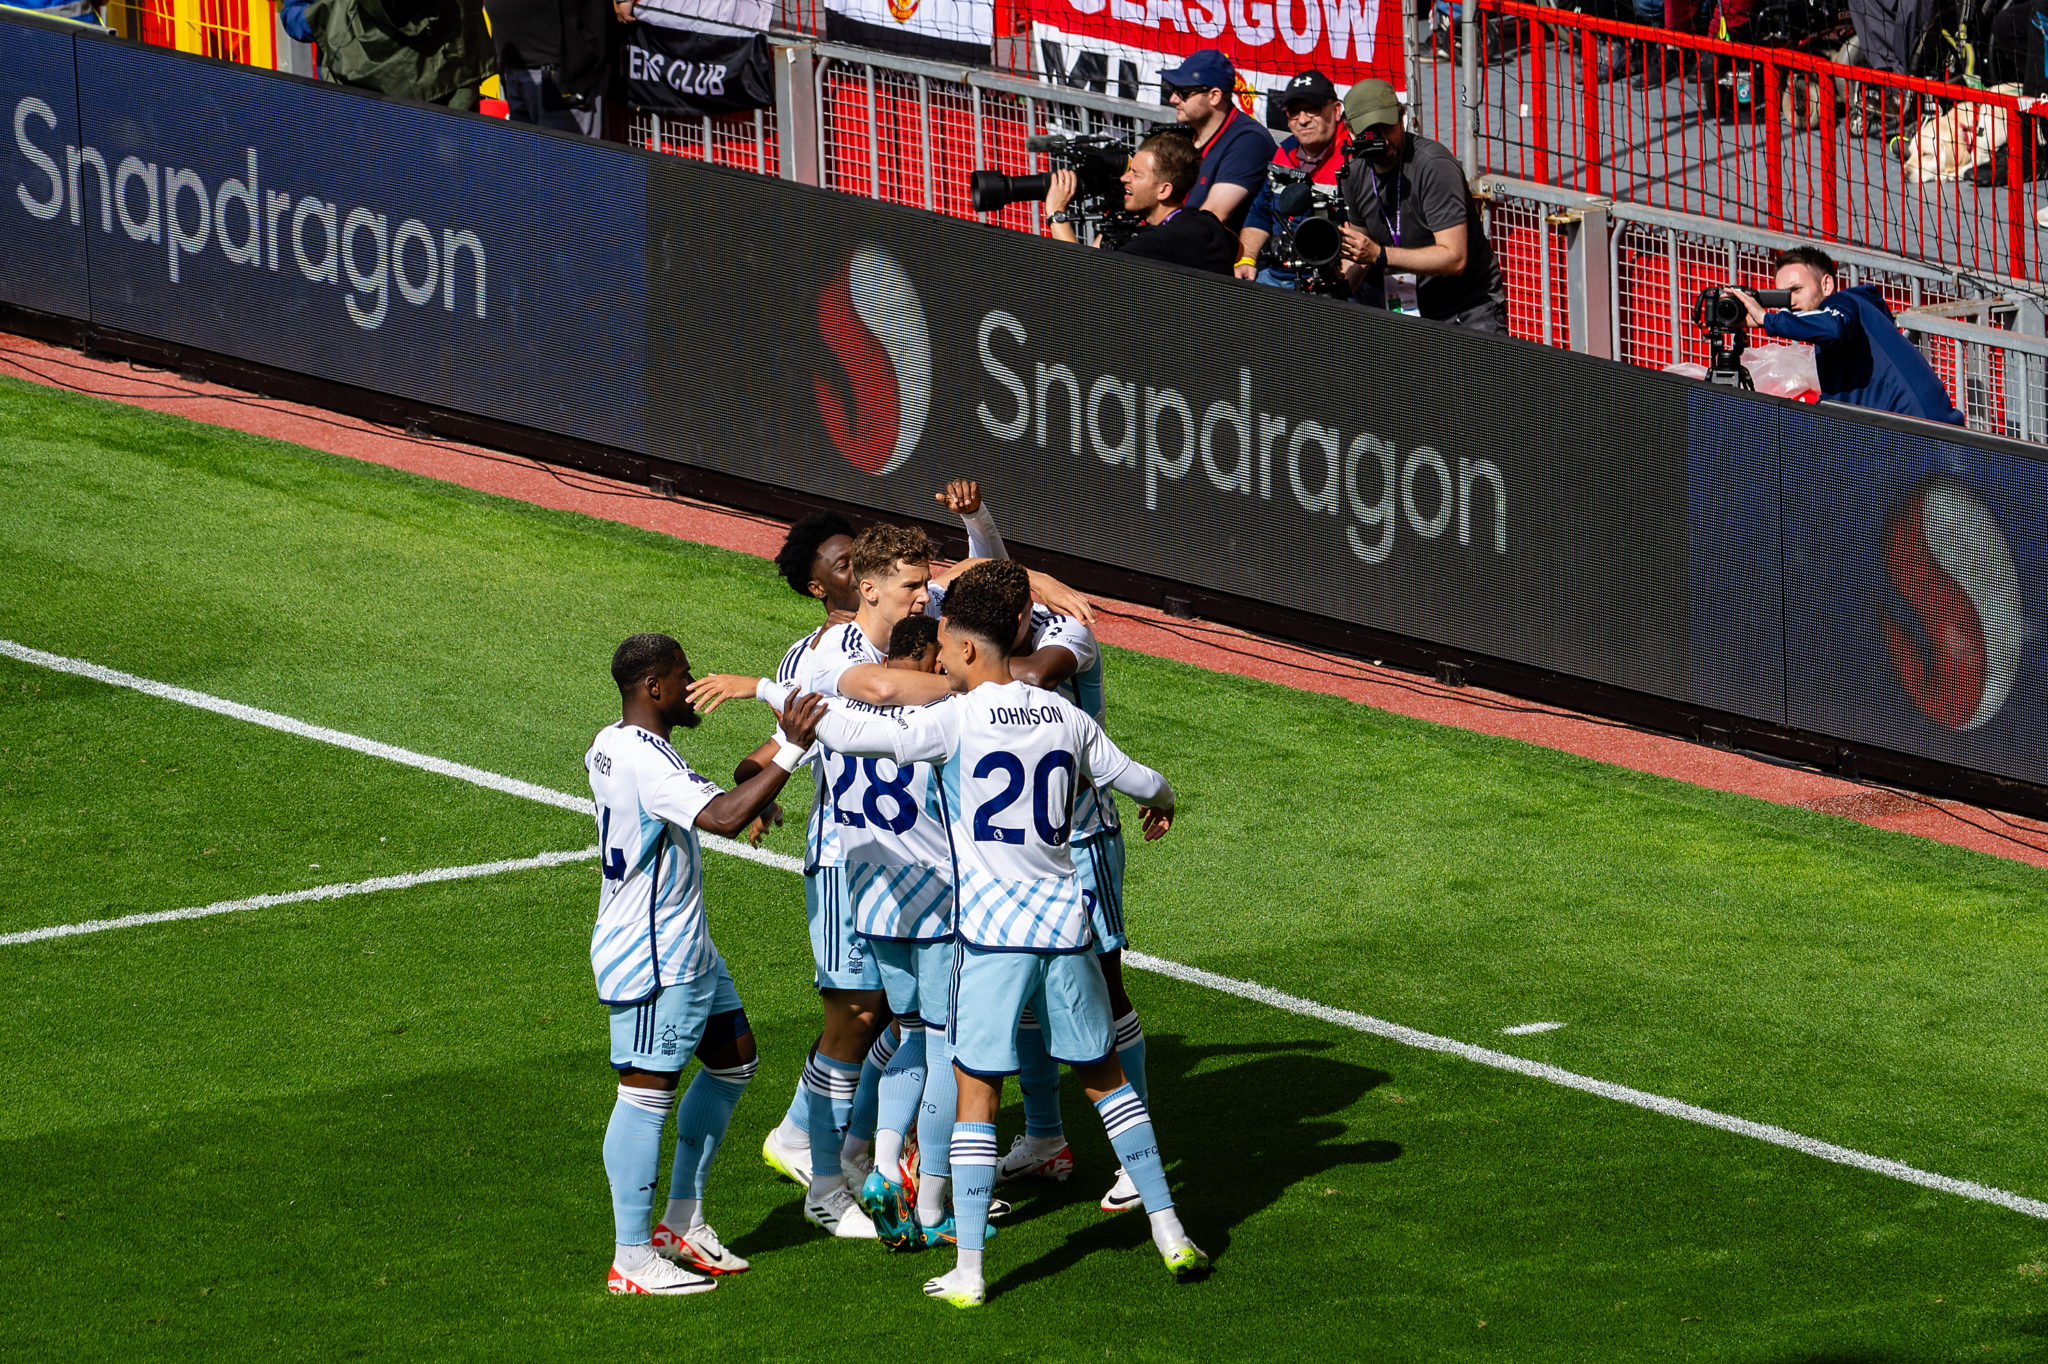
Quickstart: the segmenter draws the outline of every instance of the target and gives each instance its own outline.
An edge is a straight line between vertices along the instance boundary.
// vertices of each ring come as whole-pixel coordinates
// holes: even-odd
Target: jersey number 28
[[[916,821],[918,812],[909,788],[914,771],[910,766],[897,766],[893,778],[884,778],[877,759],[860,759],[838,756],[842,769],[830,792],[836,823],[856,828],[874,827],[900,835]],[[867,781],[858,812],[841,807],[840,802],[861,769],[866,771]],[[893,813],[885,816],[882,807],[886,800],[893,808]]]

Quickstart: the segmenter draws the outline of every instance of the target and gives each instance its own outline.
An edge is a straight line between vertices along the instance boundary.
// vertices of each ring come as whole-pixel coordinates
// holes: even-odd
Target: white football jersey
[[[1077,618],[1060,614],[1033,602],[1023,652],[1032,653],[1051,645],[1066,649],[1076,658],[1076,670],[1055,689],[1100,724],[1106,724],[1104,677],[1099,643],[1088,626]],[[1070,841],[1083,842],[1120,830],[1120,817],[1113,797],[1087,783],[1076,792],[1074,827]],[[934,583],[929,589],[928,615],[941,617],[945,587]]]
[[[647,730],[621,722],[598,732],[584,760],[595,803],[603,878],[590,955],[600,1001],[615,1005],[641,1003],[665,986],[688,981],[713,968],[719,958],[709,936],[702,891],[702,850],[693,820],[722,790],[689,767],[668,742]]]
[[[1069,856],[1075,791],[1083,781],[1115,788],[1147,804],[1171,798],[1164,778],[1125,755],[1092,719],[1065,697],[1017,682],[990,683],[926,707],[878,712],[834,708],[820,724],[820,740],[841,753],[906,762],[932,761],[938,768],[938,804],[946,813],[955,870],[956,932],[975,947],[1043,952],[1077,952],[1094,944],[1088,912]]]
[[[814,801],[807,827],[805,871],[845,865],[846,858],[841,843],[842,821],[833,813],[839,809],[862,810],[867,795],[865,775],[858,761],[843,760],[816,743],[804,756],[815,774]],[[826,627],[821,635],[803,637],[787,651],[775,681],[799,692],[817,692],[829,698],[839,697],[838,682],[846,670],[860,663],[884,663],[886,651],[876,648],[854,622]]]

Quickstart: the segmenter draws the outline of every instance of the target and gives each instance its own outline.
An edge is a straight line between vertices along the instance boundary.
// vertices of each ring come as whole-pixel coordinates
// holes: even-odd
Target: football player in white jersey
[[[1094,926],[1069,853],[1076,790],[1084,783],[1122,791],[1139,802],[1147,840],[1166,834],[1173,817],[1173,793],[1163,777],[1124,755],[1085,713],[1065,699],[1014,680],[1008,666],[1030,591],[1025,571],[1015,564],[990,562],[953,579],[940,630],[942,664],[955,694],[922,709],[875,713],[835,708],[820,723],[819,743],[841,755],[937,764],[939,806],[948,812],[955,877],[956,954],[948,1035],[959,1093],[951,1152],[958,1245],[957,1267],[926,1285],[926,1293],[959,1307],[984,1301],[983,1249],[997,1163],[994,1123],[1004,1077],[1020,1069],[1016,1032],[1025,1008],[1037,1015],[1051,1056],[1075,1068],[1141,1198],[1166,1267],[1178,1280],[1199,1276],[1210,1264],[1178,1222],[1147,1107],[1126,1080],[1116,1052],[1108,992],[1094,950]],[[761,699],[780,702],[788,691],[763,684]]]
[[[785,683],[803,682],[820,644],[846,641],[833,632],[853,619],[862,601],[852,565],[853,529],[843,516],[826,511],[794,524],[774,563],[793,591],[820,601],[827,613],[827,626],[800,638],[786,650],[775,676]],[[858,1075],[851,1102],[833,1101],[832,1112],[846,1118],[841,1166],[851,1159],[859,1170],[867,1169],[866,1151],[878,1101],[879,1078],[895,1046],[898,1029],[880,1030]],[[785,1117],[763,1143],[762,1158],[772,1169],[808,1189],[814,1172],[809,1129],[810,1096],[801,1079]],[[967,534],[970,556],[1003,558],[1007,552],[974,480],[951,480],[934,500],[960,517]],[[1032,590],[1064,611],[1088,612],[1087,599],[1053,578],[1033,572]],[[872,704],[901,704],[886,685],[870,683],[844,693]],[[734,782],[745,782],[765,764],[775,749],[772,741],[738,764]],[[772,805],[747,831],[748,841],[758,846],[770,826],[782,824],[781,807]],[[813,1079],[843,1091],[843,1081],[836,1068],[821,1065]],[[837,889],[826,880],[806,876],[807,889],[828,893]],[[936,698],[940,688],[926,688],[912,704]],[[700,703],[708,713],[723,698],[714,694]],[[845,1229],[848,1235],[865,1234],[855,1220]],[[749,678],[735,695],[751,695],[753,683]],[[878,667],[857,672],[883,672]]]
[[[823,704],[818,697],[799,698],[779,715],[788,742],[760,774],[728,793],[691,769],[668,742],[675,727],[693,728],[700,720],[688,697],[691,670],[679,643],[665,634],[642,633],[623,641],[610,666],[621,695],[621,721],[599,732],[585,757],[600,842],[603,882],[590,952],[599,1000],[611,1008],[611,1062],[619,1076],[618,1094],[602,1148],[615,1214],[615,1251],[607,1282],[612,1293],[687,1294],[711,1290],[718,1274],[744,1271],[749,1264],[724,1246],[701,1216],[705,1181],[733,1110],[758,1065],[754,1041],[734,984],[709,934],[703,898],[700,830],[733,837],[776,797],[810,741]],[[662,1135],[682,1072],[693,1053],[701,1065],[676,1114],[677,1140],[668,1201],[660,1225],[650,1230]]]
[[[805,863],[806,900],[816,973],[825,1015],[824,1031],[804,1071],[808,1168],[804,1216],[837,1237],[872,1238],[876,1230],[855,1196],[871,1167],[858,1136],[843,1145],[864,1066],[875,1043],[886,999],[880,968],[855,930],[842,838],[874,796],[872,769],[821,747],[810,756],[817,777],[816,796],[807,833]],[[923,610],[931,550],[923,531],[879,524],[859,533],[848,554],[860,601],[851,623],[828,626],[812,646],[786,654],[783,679],[799,690],[837,696],[839,677],[851,666],[883,663],[890,634],[898,620]],[[773,1165],[783,1153],[776,1132],[763,1152]],[[845,1167],[849,1158],[855,1161],[849,1181]]]
[[[862,809],[843,808],[840,833],[857,929],[882,973],[889,1006],[902,1032],[879,1080],[873,1171],[868,1174],[860,1197],[884,1244],[899,1251],[952,1241],[954,1231],[946,1215],[947,1159],[956,1098],[944,1032],[952,958],[952,861],[943,816],[930,791],[931,769],[927,763],[900,767],[886,759],[866,759],[862,765],[869,779]],[[892,630],[886,667],[933,676],[937,669],[937,621],[919,612],[904,618]],[[916,1125],[920,1158],[915,1207],[909,1200],[900,1160],[913,1121]]]

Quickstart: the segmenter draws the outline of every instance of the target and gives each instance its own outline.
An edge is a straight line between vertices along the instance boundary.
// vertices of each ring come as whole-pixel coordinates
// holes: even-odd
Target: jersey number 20
[[[1075,764],[1074,754],[1057,749],[1041,756],[1032,777],[1034,826],[1041,841],[1053,847],[1067,843],[1071,828],[1071,805]],[[977,841],[1019,845],[1025,841],[1023,829],[996,824],[995,818],[1019,800],[1026,780],[1023,763],[1017,755],[1006,751],[992,751],[984,755],[971,773],[977,780],[999,775],[1004,779],[1004,787],[979,806],[973,820],[973,835]],[[1066,789],[1057,811],[1053,810],[1052,777],[1060,772],[1067,776]],[[1061,822],[1054,824],[1053,814],[1057,813]]]

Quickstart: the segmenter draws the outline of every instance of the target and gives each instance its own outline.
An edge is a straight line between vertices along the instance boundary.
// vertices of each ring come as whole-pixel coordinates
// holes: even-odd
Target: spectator
[[[52,18],[66,19],[88,24],[101,25],[102,21],[98,12],[104,0],[4,0],[8,7],[20,9]]]
[[[1774,287],[1792,292],[1792,309],[1766,311],[1751,294],[1730,290],[1743,300],[1750,322],[1772,337],[1814,345],[1822,399],[1958,425],[1965,421],[1926,358],[1899,330],[1877,286],[1837,287],[1837,264],[1817,247],[1798,246],[1777,255]]]
[[[1243,226],[1254,194],[1264,185],[1266,169],[1276,151],[1273,137],[1262,125],[1238,108],[1233,98],[1236,82],[1235,68],[1219,50],[1207,49],[1193,53],[1182,65],[1162,72],[1160,79],[1183,127],[1191,133],[1200,156],[1200,175],[1183,206],[1208,212],[1235,233]]]
[[[321,50],[321,79],[391,96],[472,111],[478,109],[480,84],[493,72],[493,59],[480,3],[476,0],[312,0],[304,9],[307,30]]]
[[[1933,22],[1940,0],[1847,0],[1850,17],[1858,39],[1860,65],[1897,74],[1907,74],[1918,41]],[[1670,0],[1675,6],[1686,0]]]
[[[281,0],[278,11],[280,25],[291,39],[299,43],[311,45],[319,42],[310,11],[315,0]]]
[[[600,138],[604,130],[603,91],[610,72],[616,22],[631,21],[634,0],[580,0],[486,0],[504,99],[512,120]]]
[[[1125,210],[1138,215],[1143,223],[1132,236],[1109,247],[1125,254],[1228,276],[1237,253],[1237,236],[1211,215],[1190,208],[1185,201],[1199,174],[1200,159],[1188,139],[1176,130],[1163,130],[1149,135],[1134,154],[1123,176]],[[1078,243],[1078,232],[1060,216],[1079,190],[1075,172],[1064,169],[1052,172],[1052,182],[1044,202],[1053,218],[1049,231],[1056,239]]]
[[[1343,119],[1343,106],[1331,81],[1319,71],[1309,70],[1292,78],[1278,97],[1290,130],[1274,155],[1272,165],[1308,172],[1311,183],[1336,191],[1351,137]],[[1238,277],[1280,287],[1294,287],[1293,272],[1258,262],[1259,253],[1282,223],[1276,218],[1275,193],[1269,178],[1255,195],[1240,237],[1240,257],[1234,270]]]
[[[1358,148],[1341,182],[1348,222],[1344,229],[1346,269],[1356,303],[1399,311],[1417,311],[1424,317],[1484,332],[1507,333],[1506,297],[1502,277],[1458,161],[1441,143],[1408,133],[1392,85],[1381,79],[1354,83],[1344,99],[1344,116]]]

